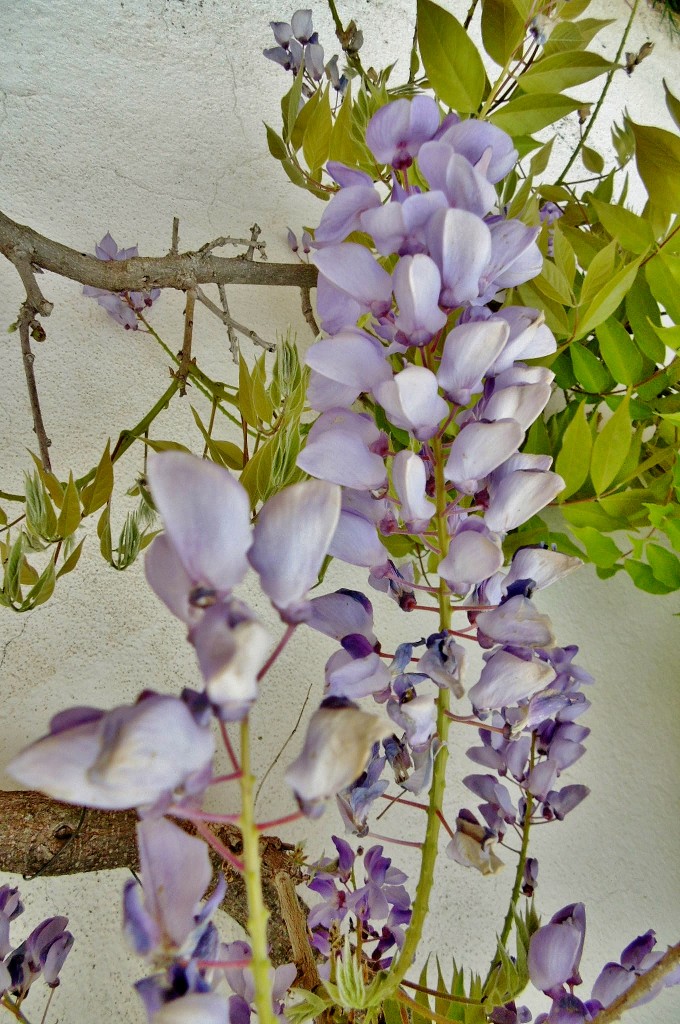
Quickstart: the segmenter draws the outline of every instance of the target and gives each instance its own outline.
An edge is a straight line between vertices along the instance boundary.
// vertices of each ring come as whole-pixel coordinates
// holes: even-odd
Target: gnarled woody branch
[[[163,257],[137,257],[126,260],[102,261],[92,255],[79,252],[44,236],[28,226],[19,224],[0,212],[0,252],[17,267],[28,264],[52,272],[82,284],[115,292],[126,291],[147,291],[153,288],[187,290],[202,284],[230,284],[284,286],[307,288],[316,286],[317,269],[310,264],[281,264],[255,261],[237,257],[230,258],[218,257],[207,251],[177,253],[171,252]]]
[[[135,829],[137,817],[134,811],[111,812],[81,808],[57,802],[32,791],[0,791],[0,870],[32,877],[37,874],[54,876],[120,868],[137,869],[139,865]],[[289,847],[275,836],[262,836],[260,840],[264,900],[270,912],[268,935],[273,963],[277,965],[295,960],[290,938],[306,932],[306,909],[295,893],[294,884],[302,880],[302,872]],[[245,928],[248,914],[245,886],[242,877],[215,853],[210,851],[214,869],[222,871],[228,883],[222,908]],[[211,826],[216,836],[238,856],[243,851],[239,829],[229,824]],[[286,901],[279,898],[283,875],[292,883],[286,887]],[[303,973],[309,972],[309,965],[305,962],[298,965]],[[191,833],[190,823],[178,822]]]

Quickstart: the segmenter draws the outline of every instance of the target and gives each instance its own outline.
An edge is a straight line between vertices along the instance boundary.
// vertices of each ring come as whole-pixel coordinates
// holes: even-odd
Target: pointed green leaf
[[[635,586],[644,591],[649,593],[662,595],[671,593],[675,588],[667,585],[657,580],[650,565],[634,559],[625,559],[624,568],[634,582]]]
[[[639,271],[637,276],[626,297],[625,304],[627,318],[633,330],[634,340],[641,352],[655,363],[662,363],[665,358],[665,346],[655,332],[655,327],[660,326],[661,322],[659,307],[652,294],[645,276],[646,267],[642,267]]]
[[[454,16],[430,0],[417,0],[417,27],[420,55],[431,87],[442,102],[462,113],[472,113],[477,109],[484,95],[487,80],[483,62],[477,49],[467,32]]]
[[[539,93],[524,95],[512,100],[490,115],[489,120],[510,135],[529,135],[544,128],[565,117],[580,107],[583,103],[557,93]]]
[[[614,23],[613,19],[606,20],[589,18],[578,21],[562,21],[555,26],[544,48],[543,52],[546,57],[560,51],[570,51],[578,49],[585,49],[593,38],[604,28]]]
[[[592,257],[587,267],[587,271],[581,287],[580,300],[580,306],[586,306],[595,296],[611,279],[614,273],[616,256],[616,244],[613,239]]]
[[[568,281],[560,269],[549,260],[544,260],[541,274],[532,280],[532,284],[546,296],[565,305],[573,305],[574,297]]]
[[[638,171],[650,198],[657,207],[664,212],[671,213],[680,211],[680,137],[658,127],[639,125],[631,121],[630,123],[635,139],[635,155]]]
[[[302,145],[304,157],[311,172],[318,168],[322,168],[329,156],[332,125],[332,118],[330,106],[329,93],[330,86],[327,85],[320,99],[314,108],[305,131]]]
[[[93,482],[84,487],[81,493],[81,499],[83,507],[83,515],[89,515],[96,511],[110,499],[114,483],[114,477],[110,451],[110,441],[107,441],[106,447],[96,470]]]
[[[634,282],[641,259],[639,256],[637,260],[623,267],[598,291],[581,314],[582,306],[578,307],[580,314],[579,318],[580,322],[576,330],[576,338],[583,338],[613,313],[625,297]]]
[[[590,201],[596,212],[601,223],[610,235],[616,239],[624,249],[635,254],[646,252],[654,242],[654,235],[648,221],[620,205],[604,203],[591,196]]]
[[[670,90],[664,78],[663,83],[666,105],[677,127],[680,129],[680,101]]]
[[[190,453],[190,449],[181,443],[170,440],[159,440],[142,437],[139,437],[141,441],[155,452],[174,451],[181,451],[186,453]]]
[[[604,168],[604,158],[595,150],[585,145],[581,148],[581,159],[586,170],[594,174],[601,174]]]
[[[107,503],[98,521],[97,528],[97,532],[100,542],[100,550],[102,555],[109,563],[113,564],[112,557],[112,542],[110,522],[110,507]]]
[[[48,493],[57,507],[60,509],[63,501],[63,487],[56,477],[51,471],[45,470],[40,460],[33,452],[29,452],[36,466],[37,471]]]
[[[501,66],[505,65],[506,61],[514,52],[523,39],[526,31],[525,20],[520,14],[513,0],[482,0],[481,28],[483,45],[487,53],[495,62]]]
[[[680,257],[667,254],[661,250],[645,266],[647,280],[653,296],[669,315],[676,324],[680,324]]]
[[[269,151],[274,158],[280,161],[286,159],[288,155],[288,151],[283,140],[270,126],[265,123],[266,134]]]
[[[574,374],[578,382],[585,391],[591,394],[601,394],[610,390],[614,382],[610,375],[600,360],[589,349],[575,342],[569,349]]]
[[[590,560],[599,567],[610,568],[618,561],[622,553],[611,538],[601,533],[598,529],[591,527],[573,528],[574,536],[582,543]]]
[[[565,431],[562,441],[562,445],[555,464],[555,470],[564,479],[566,487],[558,496],[558,500],[562,501],[580,489],[588,477],[592,447],[592,438],[585,412],[586,401],[582,401],[579,406],[578,411]]]
[[[680,561],[675,554],[658,544],[649,542],[646,547],[645,552],[647,559],[656,579],[666,586],[675,589],[680,588]]]
[[[352,107],[351,82],[348,86],[331,131],[329,158],[343,163],[349,166],[356,166],[361,160],[362,152],[353,136],[352,129]]]
[[[598,54],[578,49],[570,51],[560,51],[544,57],[532,64],[520,77],[520,87],[527,94],[561,93],[565,90],[582,84],[618,67]]]
[[[64,538],[73,534],[80,524],[81,519],[79,495],[71,472],[64,496],[62,507],[57,524],[57,533],[59,537]]]
[[[597,495],[601,494],[615,478],[625,459],[631,445],[631,424],[629,412],[629,400],[627,395],[616,411],[604,425],[594,441],[591,464],[591,476]]]
[[[310,119],[316,108],[323,93],[323,89],[317,89],[301,108],[298,114],[293,128],[291,134],[291,146],[296,153],[302,145],[304,138]]]
[[[239,356],[239,409],[246,423],[256,428],[258,424],[258,419],[253,400],[253,387],[251,375],[243,356]]]
[[[554,135],[550,140],[541,147],[532,157],[529,165],[530,171],[530,177],[534,177],[543,174],[547,168],[551,155],[555,139]]]
[[[20,582],[21,570],[24,557],[24,549],[25,535],[21,533],[13,544],[9,551],[5,568],[5,573],[3,589],[10,601],[22,601],[22,596]]]
[[[641,379],[643,368],[643,358],[630,335],[619,321],[612,317],[597,327],[596,334],[602,356],[615,381],[628,385],[633,385]]]
[[[69,573],[75,569],[80,558],[85,540],[84,537],[65,560],[57,574],[57,579]]]
[[[302,65],[296,75],[292,86],[288,93],[284,95],[281,101],[281,105],[283,125],[283,137],[285,141],[290,141],[293,129],[299,113],[302,91],[304,71],[304,65]]]
[[[56,580],[54,564],[51,558],[45,569],[36,582],[27,593],[25,597],[20,610],[25,611],[30,610],[46,602],[51,596],[54,590]]]

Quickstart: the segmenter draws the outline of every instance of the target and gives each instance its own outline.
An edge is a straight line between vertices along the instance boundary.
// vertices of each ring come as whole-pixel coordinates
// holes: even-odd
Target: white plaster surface
[[[243,234],[257,219],[274,259],[288,259],[284,229],[317,222],[322,205],[293,187],[268,155],[262,121],[278,126],[278,101],[287,84],[284,73],[258,55],[270,42],[267,21],[292,13],[260,0],[4,0],[0,5],[0,207],[12,217],[79,249],[88,250],[109,229],[121,246],[138,243],[143,255],[167,251],[173,214],[181,218],[181,245],[192,248],[219,234]],[[650,598],[619,576],[605,584],[587,568],[541,596],[541,606],[553,615],[559,642],[581,645],[580,662],[596,676],[588,755],[564,775],[567,781],[588,783],[593,794],[564,824],[536,830],[535,852],[541,863],[538,903],[545,917],[574,899],[588,904],[588,933],[582,969],[587,992],[601,966],[637,934],[653,926],[662,945],[677,940],[680,929],[680,829],[678,825],[679,715],[675,598]],[[146,588],[140,564],[121,575],[104,566],[90,537],[79,570],[62,582],[52,602],[27,617],[0,615],[1,762],[44,731],[51,713],[74,703],[113,704],[132,699],[142,686],[174,693],[197,678],[181,628]],[[167,386],[167,358],[146,336],[123,332],[72,284],[50,276],[41,283],[55,305],[45,345],[36,348],[36,369],[57,473],[83,473],[99,458],[107,436],[133,424]],[[143,1012],[129,984],[142,974],[141,965],[127,953],[120,932],[120,893],[123,871],[88,877],[21,883],[28,907],[16,931],[27,930],[47,914],[67,912],[77,940],[49,1012],[48,1022],[143,1021]],[[483,971],[504,915],[512,868],[489,881],[442,859],[425,947]],[[255,713],[256,769],[263,774],[289,738],[311,685],[307,715],[318,701],[330,642],[315,636],[289,648],[270,675]],[[657,49],[630,80],[620,75],[602,122],[626,105],[635,120],[667,124],[659,78],[678,83],[678,51],[644,7],[627,48],[636,50],[650,35]],[[3,487],[20,487],[28,448],[34,445],[16,334],[4,336],[0,368],[1,461]],[[366,29],[366,63],[406,62],[415,8],[411,0],[357,0],[340,6]],[[273,340],[291,322],[302,338],[308,336],[294,292],[233,289],[233,314]],[[217,377],[232,375],[223,331],[199,308],[195,335],[200,358]],[[385,648],[430,631],[431,622],[397,614],[376,597],[376,619]],[[301,742],[300,727],[262,789],[257,808],[265,819],[293,808],[280,768]],[[453,731],[448,813],[471,801],[458,780],[472,769],[463,752],[476,738]],[[152,313],[153,323],[174,351],[180,347],[182,297],[165,294]],[[156,434],[199,443],[186,399],[161,418]],[[640,1024],[672,1024],[679,1019],[677,991],[629,1015]],[[0,265],[0,325],[15,319],[22,288],[11,267]],[[595,48],[611,57],[628,11],[624,2],[612,0],[598,8],[617,23]],[[380,823],[381,832],[414,838],[422,823],[390,812]],[[314,830],[308,850],[315,857],[340,824],[332,808]],[[361,586],[362,577],[333,566],[327,584]],[[124,459],[119,483],[131,483],[141,463],[141,452]],[[321,8],[314,23],[332,53],[331,21]],[[31,1020],[41,1019],[43,992],[36,991],[26,1006]],[[394,846],[395,861],[415,869],[413,857]],[[294,842],[306,829],[292,825],[281,833]],[[575,122],[558,126],[565,137],[575,138]],[[122,518],[126,503],[120,499],[114,514]]]

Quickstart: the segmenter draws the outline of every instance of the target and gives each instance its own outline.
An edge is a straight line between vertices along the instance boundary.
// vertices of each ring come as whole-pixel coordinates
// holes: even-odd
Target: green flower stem
[[[426,831],[422,849],[422,857],[412,916],[401,952],[386,978],[381,994],[383,1000],[394,996],[405,975],[412,965],[419,947],[433,886],[441,822],[440,817],[446,785],[446,766],[448,758],[447,740],[450,723],[446,713],[449,709],[449,694],[447,690],[441,689],[438,697],[437,734],[442,745],[434,760],[433,775],[429,796]],[[432,444],[435,471],[436,499],[436,520],[438,540],[442,558],[446,556],[449,545],[449,538],[446,515],[447,491],[444,475],[444,456],[441,439],[434,438]],[[445,581],[440,579],[439,596],[440,630],[448,630],[451,625],[450,595]]]
[[[531,821],[534,803],[532,795],[527,790],[522,840],[512,893],[499,940],[501,946],[506,947],[514,921],[517,904],[521,891],[528,850]],[[491,964],[485,981],[483,991],[487,987],[495,968],[499,963],[495,957]],[[530,768],[534,767],[536,737],[533,733],[530,758]]]
[[[255,990],[255,1002],[259,1024],[276,1024],[272,1009],[271,966],[267,951],[267,922],[269,914],[264,904],[261,879],[259,836],[254,817],[254,777],[251,772],[249,742],[249,726],[247,716],[241,723],[241,765],[242,773],[240,781],[242,805],[239,823],[243,841],[244,878],[248,901],[248,915],[247,928],[252,949],[252,961],[251,966]]]
[[[222,404],[221,400],[227,397],[224,392],[228,386],[221,382],[214,381],[198,368],[193,362],[188,368],[188,376],[197,388],[209,401],[217,400],[217,407],[222,414],[232,422],[240,427],[240,420],[235,416],[226,410]],[[180,366],[180,358],[169,347],[158,334],[150,323],[141,313],[137,313],[137,317],[144,325],[147,331],[157,342],[175,365]]]
[[[110,457],[113,464],[130,448],[134,441],[144,433],[155,419],[166,407],[179,388],[181,381],[175,378],[161,397],[137,424],[129,430],[122,431]],[[81,488],[93,480],[96,473],[96,466],[86,474],[75,481],[77,488]]]
[[[596,121],[613,79],[614,75],[620,68],[614,68],[607,74],[605,84],[589,121],[567,163],[554,184],[558,186],[562,184],[566,176],[582,149]],[[618,64],[620,60],[639,5],[639,0],[635,0],[615,57],[615,63]]]

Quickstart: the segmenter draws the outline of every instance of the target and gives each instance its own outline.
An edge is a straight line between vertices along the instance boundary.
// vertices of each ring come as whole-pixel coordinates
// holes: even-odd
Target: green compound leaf
[[[636,587],[646,592],[654,594],[663,595],[671,593],[675,588],[667,586],[656,578],[650,565],[640,561],[632,559],[626,559],[624,563],[624,568],[633,581]]]
[[[578,411],[565,431],[562,441],[562,445],[555,466],[556,472],[563,477],[566,487],[558,497],[559,502],[569,497],[581,488],[588,478],[592,448],[592,436],[585,412],[586,401],[582,401],[579,406]]]
[[[616,477],[628,453],[631,443],[631,423],[629,411],[629,400],[627,395],[612,416],[604,425],[594,441],[591,464],[591,476],[597,495],[601,494]]]
[[[431,86],[439,99],[447,105],[462,113],[472,113],[477,109],[483,97],[487,82],[486,74],[480,54],[464,28],[455,17],[430,0],[417,0],[417,28],[420,53],[425,70]]]

